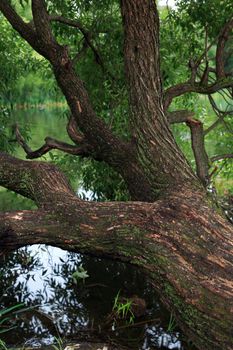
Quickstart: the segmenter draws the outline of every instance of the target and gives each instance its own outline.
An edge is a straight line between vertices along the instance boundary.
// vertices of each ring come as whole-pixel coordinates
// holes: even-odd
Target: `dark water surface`
[[[23,248],[7,256],[1,257],[0,268],[0,288],[1,292],[0,301],[0,308],[8,307],[23,302],[27,306],[35,306],[31,310],[21,313],[16,319],[16,328],[0,336],[8,345],[17,346],[24,344],[39,347],[51,344],[60,336],[68,340],[77,339],[89,339],[97,337],[116,341],[133,349],[178,349],[192,349],[184,344],[170,314],[162,308],[156,295],[142,272],[127,264],[93,258],[65,251],[55,247],[40,245],[36,245],[29,247]],[[134,325],[126,321],[115,320],[111,317],[114,299],[119,291],[121,296],[128,298],[135,294],[146,301],[146,311],[144,315],[134,320]],[[76,284],[72,276],[81,264],[89,276],[84,280],[78,280]]]

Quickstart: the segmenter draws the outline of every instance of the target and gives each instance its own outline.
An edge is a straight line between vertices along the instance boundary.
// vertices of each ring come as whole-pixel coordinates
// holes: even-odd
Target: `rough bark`
[[[46,10],[45,4],[43,0],[32,0],[32,6],[34,27],[24,22],[11,7],[7,0],[5,0],[0,3],[0,9],[12,25],[18,32],[34,49],[48,60],[51,64],[58,84],[65,96],[73,117],[79,129],[84,135],[92,151],[90,155],[94,158],[107,163],[117,171],[123,178],[127,184],[132,199],[137,200],[142,200],[153,201],[155,196],[151,189],[149,181],[145,175],[143,168],[139,162],[135,153],[135,144],[124,141],[112,133],[111,129],[101,118],[97,116],[91,105],[88,93],[85,88],[84,84],[76,73],[71,59],[69,55],[68,47],[59,45],[52,34],[50,23],[50,18]]]
[[[182,187],[189,182],[195,183],[195,179],[193,174],[183,155],[179,150],[176,144],[170,129],[168,121],[164,113],[162,93],[162,88],[160,76],[159,53],[159,21],[158,12],[154,1],[133,0],[127,1],[122,0],[121,4],[124,27],[124,33],[125,43],[124,45],[126,74],[128,81],[131,110],[131,124],[136,145],[138,157],[146,172],[153,190],[159,193],[169,191],[170,187],[177,186]]]
[[[83,83],[75,71],[67,46],[59,45],[50,28],[51,18],[47,12],[44,0],[32,0],[33,25],[25,23],[12,8],[7,0],[0,0],[0,9],[12,25],[29,44],[50,62],[57,81],[67,100],[74,121],[68,125],[69,134],[78,147],[84,138],[88,145],[88,154],[94,158],[108,163],[123,177],[133,198],[142,202],[112,203],[94,203],[82,201],[75,196],[66,179],[54,166],[45,163],[22,161],[0,152],[0,184],[11,190],[33,199],[39,208],[35,211],[8,212],[0,214],[0,235],[1,247],[12,249],[28,244],[44,243],[82,252],[126,261],[139,266],[147,272],[155,288],[160,293],[162,300],[175,315],[181,327],[200,350],[224,349],[233,349],[232,331],[233,317],[233,231],[232,226],[215,211],[202,186],[174,141],[164,110],[174,97],[189,91],[212,93],[231,84],[227,78],[208,86],[202,86],[194,80],[169,88],[164,95],[161,83],[159,60],[159,19],[154,0],[121,0],[125,40],[124,53],[131,108],[131,119],[132,142],[126,142],[113,134],[110,128],[94,111]],[[81,131],[82,137],[77,133],[77,129]]]
[[[193,118],[195,114],[187,110],[177,110],[179,111],[168,112],[166,113],[170,124],[181,123],[185,122],[190,129],[191,135],[191,143],[195,161],[196,165],[196,173],[198,177],[202,183],[205,187],[209,184],[209,159],[205,147],[205,132],[203,129],[203,123],[198,120]]]
[[[186,122],[189,127],[190,127],[191,133],[191,142],[194,156],[196,165],[196,172],[199,178],[205,187],[209,184],[209,161],[208,156],[205,149],[205,142],[204,135],[203,124],[201,121],[191,118]]]
[[[1,247],[5,249],[14,249],[29,244],[42,243],[54,245],[66,249],[108,258],[117,259],[134,264],[144,269],[164,303],[175,315],[181,327],[199,349],[233,349],[232,335],[233,307],[233,228],[209,204],[203,193],[185,189],[182,194],[175,191],[166,198],[153,203],[139,202],[115,202],[99,203],[82,201],[73,194],[63,177],[56,168],[45,163],[21,161],[3,154],[1,160],[6,177],[11,174],[11,189],[24,194],[34,199],[39,186],[41,195],[37,198],[38,210],[0,213],[0,233]],[[25,173],[11,171],[20,165],[33,180],[25,191]],[[34,178],[34,169],[39,167],[41,175]]]

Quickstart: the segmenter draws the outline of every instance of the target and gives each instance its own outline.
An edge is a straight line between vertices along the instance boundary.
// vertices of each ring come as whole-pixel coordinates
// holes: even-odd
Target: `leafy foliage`
[[[17,304],[7,308],[0,309],[0,334],[7,332],[11,330],[16,326],[12,325],[13,319],[20,313],[24,311],[28,310],[28,308],[23,308],[24,304],[23,303],[19,303]]]
[[[179,12],[180,24],[185,27],[191,32],[197,25],[201,29],[207,27],[210,37],[215,38],[226,21],[230,19],[232,15],[232,0],[177,0],[176,4],[178,5],[177,14]]]
[[[132,309],[132,300],[128,299],[122,299],[120,296],[120,292],[119,290],[115,298],[114,299],[114,304],[112,310],[112,311],[116,313],[116,316],[114,320],[113,327],[114,328],[118,318],[119,319],[125,320],[130,324],[134,323],[135,316]]]
[[[83,268],[82,263],[77,269],[76,271],[72,273],[72,278],[74,283],[77,284],[78,281],[81,280],[83,281],[83,283],[86,281],[84,280],[90,276],[88,275],[87,271]]]

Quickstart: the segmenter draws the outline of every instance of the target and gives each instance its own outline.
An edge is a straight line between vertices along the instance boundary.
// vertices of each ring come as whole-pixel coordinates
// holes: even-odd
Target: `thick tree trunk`
[[[154,0],[121,0],[125,40],[124,56],[130,97],[132,142],[125,142],[111,132],[110,128],[95,113],[90,103],[87,91],[76,73],[67,48],[58,44],[52,33],[49,16],[47,12],[44,0],[32,0],[33,25],[25,23],[14,11],[7,0],[0,0],[0,9],[23,38],[29,42],[32,47],[50,61],[57,81],[65,96],[77,125],[88,144],[89,156],[106,162],[116,170],[124,179],[133,198],[142,202],[115,203],[95,203],[82,201],[76,197],[62,174],[53,166],[45,163],[21,161],[0,152],[0,184],[35,201],[39,208],[35,211],[22,211],[0,214],[0,233],[1,247],[11,249],[28,244],[43,243],[55,245],[63,248],[125,261],[139,266],[147,272],[156,290],[160,293],[162,301],[173,311],[181,327],[200,350],[233,350],[232,326],[233,322],[233,230],[231,225],[214,210],[203,189],[175,142],[163,110],[163,93],[160,79],[159,54],[159,20]]]
[[[165,305],[173,312],[180,326],[199,349],[214,350],[233,349],[232,327],[233,321],[233,227],[212,208],[202,192],[185,189],[182,194],[175,191],[165,198],[154,203],[138,202],[115,202],[99,203],[82,201],[74,195],[63,177],[56,168],[45,163],[21,161],[1,153],[2,172],[0,177],[6,185],[6,178],[10,176],[11,180],[9,188],[36,200],[40,210],[0,213],[0,231],[1,249],[14,249],[28,244],[43,243],[98,256],[122,260],[136,265],[144,269]],[[20,163],[25,172],[16,171]],[[35,198],[35,194],[40,188],[40,196]],[[40,169],[35,177],[35,168]],[[28,175],[25,183],[25,174]]]
[[[124,27],[124,36],[125,40],[124,53],[126,72],[128,83],[131,108],[131,126],[137,147],[137,156],[151,185],[152,191],[159,196],[163,195],[175,186],[182,188],[189,183],[189,186],[199,186],[191,169],[185,158],[177,146],[169,126],[169,123],[164,113],[163,98],[163,93],[160,75],[159,54],[159,20],[158,11],[156,7],[155,1],[151,0],[146,1],[142,0],[122,0],[121,4]]]

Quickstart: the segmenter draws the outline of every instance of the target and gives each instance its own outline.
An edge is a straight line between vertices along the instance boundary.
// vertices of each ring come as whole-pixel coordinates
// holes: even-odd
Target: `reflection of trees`
[[[157,297],[151,290],[150,284],[145,275],[130,265],[86,256],[74,253],[61,251],[56,248],[40,246],[39,250],[36,246],[36,248],[23,248],[0,260],[0,272],[1,276],[0,285],[1,290],[5,291],[1,297],[0,307],[8,307],[23,301],[27,306],[36,305],[40,306],[23,314],[17,322],[17,328],[14,332],[14,338],[19,342],[34,337],[47,338],[60,334],[64,336],[76,336],[79,331],[92,328],[96,329],[104,327],[107,315],[111,313],[114,298],[120,289],[122,295],[129,297],[135,294],[145,299],[151,314],[147,318],[163,318],[164,325],[168,323],[169,315],[159,308]],[[84,269],[88,271],[89,278],[84,282],[80,279],[76,286],[73,282],[72,274],[82,262]],[[138,342],[138,337],[143,338],[144,331],[142,326],[141,330],[131,328],[131,332],[124,333],[125,341],[130,342],[130,337]],[[45,261],[45,252],[47,257]]]
[[[0,297],[0,308],[6,308],[19,303],[25,303],[26,306],[31,306],[35,305],[34,302],[33,297],[29,291],[28,284],[29,279],[34,277],[36,270],[40,269],[42,265],[37,256],[30,255],[29,248],[24,248],[16,251],[8,256],[0,255],[0,290],[2,291]],[[7,339],[11,342],[23,341],[24,338],[28,338],[34,336],[35,332],[35,320],[30,316],[29,312],[24,312],[21,317],[15,320],[17,326],[14,331],[14,337],[12,337],[12,331],[2,335],[1,338]],[[23,280],[18,278],[23,275]],[[29,318],[30,322],[27,322]]]

